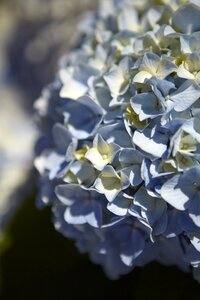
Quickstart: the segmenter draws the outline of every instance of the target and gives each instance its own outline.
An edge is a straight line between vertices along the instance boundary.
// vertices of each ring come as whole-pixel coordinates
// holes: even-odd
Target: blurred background
[[[97,6],[97,0],[0,0],[0,161],[0,299],[57,299],[77,299],[82,296],[86,299],[164,299],[185,299],[191,296],[194,300],[200,298],[200,286],[192,279],[192,275],[183,273],[175,268],[168,268],[155,263],[141,269],[137,269],[132,273],[117,281],[112,281],[106,278],[101,268],[90,263],[87,257],[78,253],[73,243],[65,238],[55,231],[51,222],[51,212],[49,208],[38,210],[35,205],[35,201],[37,190],[37,175],[33,168],[34,144],[38,134],[34,124],[32,106],[34,101],[40,94],[42,88],[54,78],[59,57],[66,53],[78,43],[78,37],[77,24],[86,12],[93,9]]]

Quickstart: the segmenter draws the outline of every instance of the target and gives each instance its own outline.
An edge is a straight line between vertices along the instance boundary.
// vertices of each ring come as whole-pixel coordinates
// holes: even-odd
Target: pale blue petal
[[[178,9],[173,16],[172,21],[172,22],[175,27],[176,28],[184,33],[191,34],[191,33],[196,31],[200,31],[200,21],[199,23],[200,15],[200,7],[196,5],[190,3],[183,6]]]
[[[76,101],[70,100],[66,105],[66,112],[64,112],[65,119],[70,132],[74,137],[80,139],[84,139],[92,135],[96,130],[99,126],[102,121],[103,117],[103,111],[90,97],[86,96],[80,98]]]
[[[182,84],[180,88],[170,95],[170,99],[174,102],[174,109],[178,112],[184,111],[185,110],[191,106],[191,105],[197,101],[200,96],[200,88],[195,82],[188,80]]]
[[[161,195],[165,201],[166,201],[171,205],[177,209],[180,210],[184,210],[186,209],[186,205],[189,201],[190,200],[189,196],[182,191],[183,184],[186,184],[186,188],[188,184],[188,183],[186,180],[185,182],[180,184],[181,178],[181,176],[179,175],[175,175],[164,184],[161,189]],[[192,188],[188,187],[189,190]]]
[[[152,130],[148,128],[145,129],[145,130],[141,132],[136,130],[134,133],[133,137],[133,141],[135,144],[136,145],[145,152],[150,154],[153,156],[158,157],[158,158],[163,156],[167,150],[168,137],[165,135],[159,132],[154,132],[156,133],[152,134]]]

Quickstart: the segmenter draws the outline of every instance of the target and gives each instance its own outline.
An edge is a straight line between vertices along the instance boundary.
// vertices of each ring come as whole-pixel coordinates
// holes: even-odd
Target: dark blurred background
[[[0,101],[1,105],[0,116],[0,188],[1,192],[0,201],[0,299],[6,300],[17,299],[53,299],[57,300],[68,299],[126,299],[131,300],[172,299],[200,299],[200,287],[192,278],[192,274],[184,274],[176,268],[162,266],[156,263],[149,265],[142,269],[137,268],[130,274],[117,281],[112,281],[106,278],[101,268],[91,263],[86,255],[80,255],[76,249],[73,242],[65,238],[55,231],[51,222],[51,212],[50,207],[39,211],[35,205],[35,201],[37,190],[37,174],[32,170],[34,144],[37,134],[32,117],[33,113],[32,108],[33,101],[38,97],[43,86],[54,79],[57,68],[57,61],[60,56],[67,53],[71,48],[77,45],[78,34],[73,35],[76,31],[76,26],[83,13],[96,6],[97,1],[90,0],[0,0]]]
[[[33,196],[33,199],[28,199],[12,221],[7,232],[7,249],[1,256],[1,276],[2,280],[1,293],[1,299],[54,299],[59,300],[70,299],[111,299],[119,300],[123,299],[132,300],[150,300],[158,299],[166,300],[189,299],[198,300],[200,293],[200,287],[192,278],[191,274],[184,274],[176,268],[162,266],[156,263],[149,265],[142,269],[138,268],[131,273],[117,281],[112,281],[106,278],[100,267],[94,265],[88,260],[87,256],[80,255],[75,248],[73,243],[60,235],[55,231],[50,221],[51,217],[51,213],[49,209],[38,211],[35,207],[35,201]]]

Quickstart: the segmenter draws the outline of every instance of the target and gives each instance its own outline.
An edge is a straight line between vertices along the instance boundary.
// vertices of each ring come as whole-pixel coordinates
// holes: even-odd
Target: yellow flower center
[[[138,113],[137,115],[136,113],[132,108],[130,104],[126,109],[124,115],[125,118],[129,121],[130,125],[135,126],[137,128],[144,128],[148,123],[148,121],[147,120],[141,121],[139,119]]]
[[[86,145],[81,149],[77,150],[74,154],[74,155],[77,160],[81,160],[84,159],[86,153],[89,149],[90,148]]]

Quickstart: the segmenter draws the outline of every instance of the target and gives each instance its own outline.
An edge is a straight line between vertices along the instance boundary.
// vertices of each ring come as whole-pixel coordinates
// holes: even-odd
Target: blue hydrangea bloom
[[[176,265],[184,271],[189,271],[191,265],[194,269],[194,276],[198,281],[200,277],[200,65],[200,36],[199,29],[200,7],[198,1],[189,1],[163,0],[159,1],[113,0],[100,1],[98,12],[92,15],[90,20],[81,24],[81,29],[85,31],[85,37],[82,44],[61,60],[60,69],[54,83],[45,89],[41,97],[35,102],[36,114],[41,131],[41,137],[38,142],[35,164],[40,173],[41,187],[39,197],[40,205],[52,204],[55,228],[64,235],[75,240],[80,251],[88,253],[92,261],[103,266],[106,273],[112,278],[116,278],[131,271],[137,266],[142,266],[154,260],[167,265]]]

